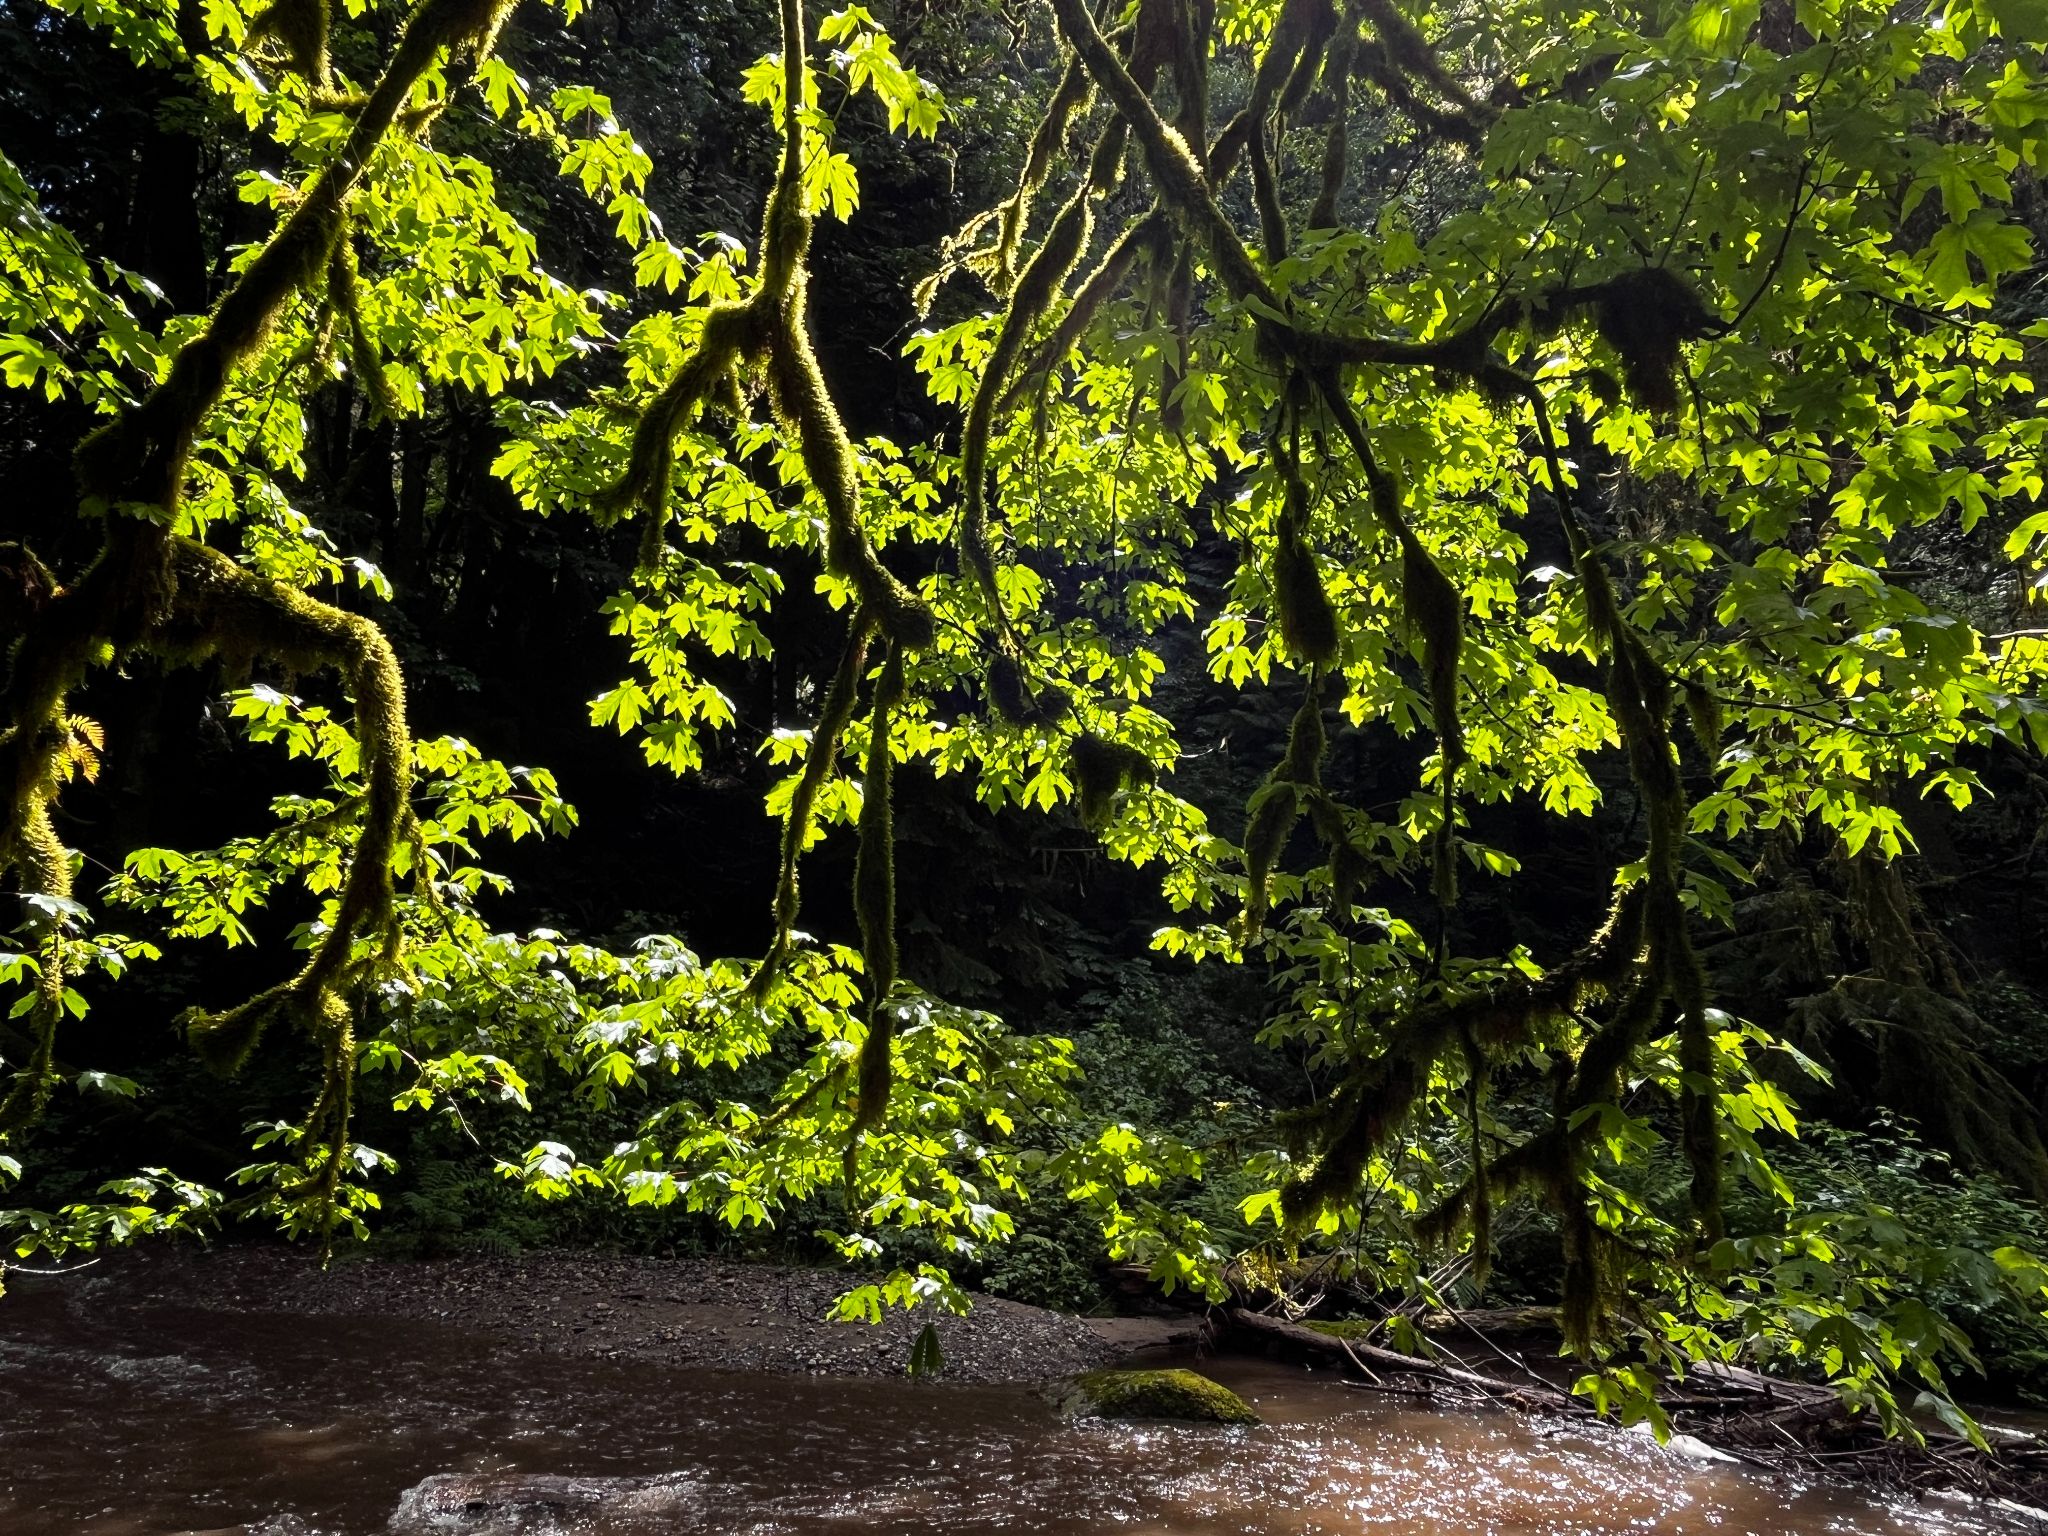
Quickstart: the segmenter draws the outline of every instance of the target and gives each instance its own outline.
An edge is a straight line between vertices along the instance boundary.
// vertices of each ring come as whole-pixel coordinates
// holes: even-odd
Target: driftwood
[[[2032,1518],[2048,1493],[2048,1447],[2038,1442],[2002,1445],[1988,1456],[1943,1430],[1928,1430],[1924,1446],[1884,1437],[1867,1418],[1848,1416],[1832,1387],[1771,1377],[1743,1367],[1710,1362],[1693,1366],[1658,1397],[1679,1433],[1673,1441],[1759,1467],[1854,1481],[1919,1496],[1944,1488]],[[1526,1412],[1584,1419],[1596,1418],[1593,1408],[1495,1344],[1503,1374],[1490,1375],[1454,1358],[1423,1358],[1236,1306],[1223,1313],[1222,1321],[1241,1341],[1280,1347],[1343,1371],[1349,1386],[1395,1396],[1429,1397],[1449,1390],[1468,1403],[1482,1402]],[[1534,1331],[1543,1325],[1532,1309],[1472,1319],[1476,1336]],[[1460,1313],[1430,1314],[1425,1327],[1438,1336],[1466,1319]]]
[[[1235,1330],[1324,1359],[1341,1367],[1348,1365],[1369,1376],[1379,1371],[1412,1376],[1452,1386],[1520,1410],[1584,1415],[1592,1410],[1564,1390],[1529,1373],[1524,1380],[1512,1381],[1478,1372],[1458,1364],[1411,1355],[1360,1341],[1352,1340],[1242,1308],[1233,1308],[1226,1314],[1230,1326]]]
[[[1724,1392],[1759,1396],[1769,1403],[1789,1407],[1837,1406],[1839,1399],[1833,1388],[1824,1385],[1773,1378],[1739,1366],[1717,1362],[1704,1362],[1688,1368],[1687,1380],[1696,1384],[1703,1382]]]
[[[1415,1356],[1240,1307],[1226,1313],[1229,1326],[1242,1334],[1325,1361],[1348,1373],[1376,1378],[1378,1372],[1415,1377],[1525,1411],[1592,1416],[1593,1408],[1526,1362],[1492,1346],[1512,1375],[1489,1374],[1462,1360]],[[1722,1421],[1722,1437],[1730,1417],[1749,1421],[1753,1434],[1734,1438],[1776,1437],[1773,1424],[1835,1421],[1843,1412],[1836,1392],[1827,1386],[1772,1378],[1739,1366],[1709,1362],[1692,1367],[1682,1384],[1674,1383],[1657,1401],[1669,1413],[1697,1415]],[[1472,1319],[1474,1333],[1527,1332],[1541,1326],[1540,1309],[1506,1310]],[[1431,1314],[1431,1333],[1442,1333],[1467,1318],[1465,1314]]]
[[[1552,1306],[1527,1306],[1521,1307],[1479,1308],[1454,1311],[1442,1310],[1424,1311],[1415,1317],[1416,1326],[1426,1333],[1436,1334],[1461,1329],[1485,1336],[1540,1333],[1557,1334],[1560,1326],[1557,1307]]]

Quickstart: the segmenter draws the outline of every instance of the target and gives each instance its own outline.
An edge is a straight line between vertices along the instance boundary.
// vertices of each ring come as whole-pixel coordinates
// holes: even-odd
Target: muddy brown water
[[[1270,1422],[1254,1430],[1064,1422],[1033,1389],[719,1373],[533,1353],[432,1323],[210,1311],[138,1298],[110,1282],[79,1278],[17,1292],[0,1305],[0,1533],[11,1536],[138,1536],[142,1533],[234,1532],[257,1536],[380,1536],[408,1488],[437,1473],[516,1471],[602,1477],[668,1476],[663,1499],[619,1513],[545,1519],[519,1530],[613,1536],[866,1536],[870,1533],[1121,1533],[1125,1536],[1440,1536],[1595,1536],[1639,1532],[1772,1536],[1794,1533],[1991,1533],[2017,1528],[1986,1511],[1891,1502],[1691,1460],[1630,1436],[1499,1415],[1418,1410],[1270,1361],[1222,1358],[1203,1366],[1246,1396]]]

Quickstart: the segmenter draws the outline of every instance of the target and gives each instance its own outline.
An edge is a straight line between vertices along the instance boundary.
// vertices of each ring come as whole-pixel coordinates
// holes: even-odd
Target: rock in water
[[[472,1536],[537,1536],[573,1529],[592,1516],[603,1514],[686,1514],[696,1506],[691,1480],[680,1476],[634,1478],[582,1477],[525,1473],[432,1475],[403,1494],[387,1528],[392,1536],[437,1536],[450,1531]]]
[[[1237,1394],[1195,1371],[1178,1368],[1162,1370],[1103,1370],[1088,1372],[1072,1378],[1060,1400],[1060,1411],[1067,1416],[1124,1419],[1155,1419],[1218,1424],[1255,1425],[1263,1421]]]

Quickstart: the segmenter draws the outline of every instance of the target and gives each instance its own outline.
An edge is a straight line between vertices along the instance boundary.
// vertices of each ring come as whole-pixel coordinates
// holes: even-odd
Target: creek
[[[1631,1435],[1505,1414],[1430,1410],[1266,1360],[1222,1357],[1201,1366],[1245,1396],[1269,1422],[1257,1429],[1063,1421],[1032,1387],[708,1372],[640,1361],[578,1358],[509,1344],[453,1323],[203,1308],[87,1274],[58,1282],[22,1281],[0,1307],[0,1531],[7,1536],[130,1536],[177,1531],[279,1536],[379,1536],[388,1530],[750,1536],[1117,1532],[1132,1536],[1425,1536],[1598,1536],[1635,1531],[1687,1536],[1985,1533],[2017,1529],[1983,1508],[1895,1501],[1694,1460]],[[633,1496],[566,1511],[434,1520],[398,1512],[409,1488],[442,1473],[556,1473],[589,1480],[654,1478]]]

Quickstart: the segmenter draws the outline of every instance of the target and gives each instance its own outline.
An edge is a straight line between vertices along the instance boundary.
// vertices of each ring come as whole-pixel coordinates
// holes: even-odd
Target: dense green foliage
[[[2020,1187],[2048,1189],[2038,1118],[1900,875],[1924,800],[1961,815],[2048,750],[2048,644],[2028,619],[2047,542],[2029,291],[2048,17],[2029,5],[1398,5],[1389,0],[1060,0],[1020,26],[1014,81],[979,92],[945,72],[1003,33],[993,10],[912,6],[753,16],[758,63],[707,28],[720,67],[691,123],[751,147],[702,239],[660,216],[657,163],[609,94],[564,77],[591,60],[579,4],[55,1],[22,26],[176,86],[159,126],[224,156],[218,273],[177,296],[42,210],[50,190],[0,160],[0,367],[68,441],[81,498],[0,552],[12,652],[0,738],[0,856],[24,907],[0,1178],[62,1095],[133,1093],[129,1080],[63,1063],[89,1009],[173,939],[242,945],[296,920],[303,966],[239,1001],[182,996],[190,1043],[229,1074],[297,1032],[311,1108],[268,1117],[226,1195],[155,1165],[98,1195],[9,1214],[23,1257],[258,1211],[322,1240],[364,1224],[393,1161],[360,1133],[383,1104],[485,1142],[506,1180],[541,1200],[612,1193],[634,1211],[800,1231],[885,1275],[848,1292],[846,1315],[956,1296],[961,1273],[1003,1280],[1012,1236],[1071,1255],[1058,1198],[1166,1288],[1318,1283],[1470,1293],[1533,1222],[1556,1261],[1515,1277],[1553,1290],[1596,1401],[1654,1417],[1653,1367],[1735,1356],[1823,1374],[1888,1424],[1970,1346],[1948,1309],[2026,1335],[2048,1276],[2014,1233],[1933,1233],[1892,1213],[1926,1197],[1793,1150],[1798,1097],[1875,1060],[1866,1109],[1916,1090],[1959,1109],[1940,1136]],[[495,930],[487,840],[567,833],[578,820],[552,775],[409,730],[405,655],[375,618],[434,586],[422,504],[489,495],[511,528],[580,528],[624,674],[588,708],[659,776],[768,770],[767,928],[734,946]],[[82,881],[62,813],[123,747],[97,702],[130,673],[221,662],[229,725],[300,765],[269,830],[200,849],[121,839],[113,879]],[[882,265],[932,316],[903,349],[927,399],[858,415],[830,350],[832,240],[862,220],[867,158],[916,180],[957,133],[997,166],[917,274]],[[1149,930],[1156,972],[1104,920],[1041,945],[1085,1030],[1019,1017],[960,913],[1022,874],[976,852],[1033,816],[1129,870],[1104,900]],[[1868,968],[1821,956],[1797,1007],[1755,1020],[1719,941],[1793,867],[1818,868]],[[473,572],[465,553],[447,627],[479,637]],[[1255,971],[1264,992],[1184,979],[1186,962]],[[1773,931],[1820,944],[1821,897]],[[669,871],[686,918],[709,859]]]

